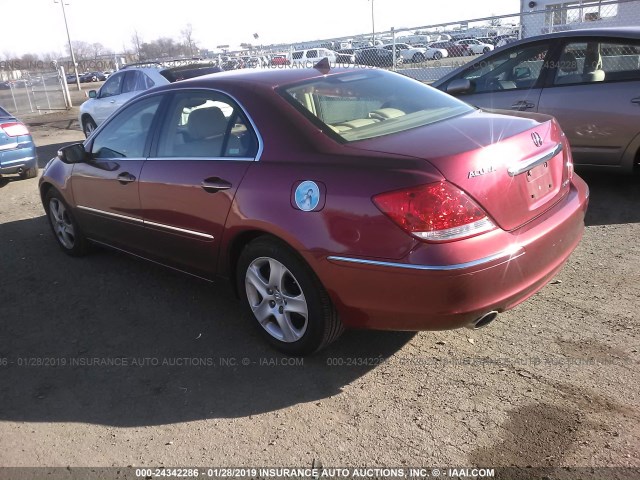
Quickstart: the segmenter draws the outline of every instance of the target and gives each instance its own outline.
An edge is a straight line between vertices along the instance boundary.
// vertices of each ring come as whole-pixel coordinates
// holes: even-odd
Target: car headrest
[[[194,139],[201,139],[224,134],[227,126],[227,120],[219,107],[210,107],[192,110],[189,115],[187,126],[189,135]]]
[[[560,70],[565,73],[574,73],[578,71],[578,64],[576,56],[571,52],[566,52],[562,54],[560,59],[559,66]]]

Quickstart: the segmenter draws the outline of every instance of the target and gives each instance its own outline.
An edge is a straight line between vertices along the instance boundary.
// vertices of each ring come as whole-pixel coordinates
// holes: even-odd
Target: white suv
[[[131,65],[117,72],[111,74],[99,90],[92,90],[88,92],[90,98],[81,105],[79,117],[80,126],[87,137],[115,111],[129,100],[144,91],[155,86],[165,85],[180,80],[222,71],[219,67],[212,66],[210,62],[201,64],[175,60],[183,65],[168,68],[162,67],[136,67]]]
[[[142,92],[156,85],[164,85],[170,83],[168,79],[163,76],[159,68],[126,68],[115,73],[111,74],[99,90],[89,90],[90,98],[81,105],[79,120],[81,128],[87,137],[105,120],[116,110],[130,99]]]
[[[324,58],[327,58],[331,65],[337,63],[337,53],[331,50],[323,48],[313,48],[315,49],[300,50],[291,52],[289,59],[292,66],[299,66],[307,68],[313,68],[318,62]]]

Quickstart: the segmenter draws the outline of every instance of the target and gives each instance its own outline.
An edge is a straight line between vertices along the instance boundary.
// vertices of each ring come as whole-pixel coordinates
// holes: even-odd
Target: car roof
[[[582,29],[564,31],[541,35],[533,37],[529,37],[521,40],[523,42],[532,41],[537,39],[552,38],[580,37],[587,36],[605,36],[640,39],[640,27],[634,27],[606,27]]]
[[[319,70],[314,68],[278,68],[272,67],[261,69],[252,69],[232,70],[185,80],[178,83],[182,86],[210,88],[218,85],[233,85],[241,83],[248,83],[268,88],[275,88],[279,86],[288,85],[309,80],[351,72],[359,72],[372,70],[372,68],[348,68],[340,67],[332,68],[326,74]],[[171,87],[160,87],[162,89]],[[386,72],[384,69],[379,71]]]

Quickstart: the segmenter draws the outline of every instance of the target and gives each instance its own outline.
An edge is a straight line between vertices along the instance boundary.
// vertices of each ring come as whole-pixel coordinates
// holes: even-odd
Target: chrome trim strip
[[[190,157],[184,156],[178,157],[174,156],[172,157],[151,157],[147,158],[147,161],[244,161],[253,162],[255,161],[253,157]]]
[[[18,147],[18,143],[16,142],[8,144],[0,145],[0,151],[3,150],[8,150],[15,149]]]
[[[212,235],[190,230],[159,223],[153,222],[144,219],[144,224],[166,229],[182,233],[184,233],[196,236],[210,240],[212,240],[215,238]]]
[[[79,209],[116,218],[135,222],[140,224],[149,225],[191,235],[197,236],[209,240],[215,239],[212,235],[190,230],[159,223],[153,222],[139,218],[126,216],[89,207],[78,205]]]
[[[520,162],[517,164],[508,168],[508,174],[513,177],[526,172],[537,166],[550,160],[562,151],[562,144],[557,144],[556,146],[549,150],[531,159]]]
[[[120,219],[142,224],[143,223],[143,219],[135,217],[132,217],[114,213],[88,207],[80,205],[78,205],[77,208],[83,210],[93,213],[109,216]]]
[[[524,249],[520,245],[488,257],[460,264],[444,265],[439,266],[435,265],[415,265],[403,263],[385,262],[348,257],[332,256],[327,257],[328,260],[340,262],[361,264],[384,267],[397,268],[424,271],[449,271],[465,269],[477,266],[507,257],[511,260],[519,257],[525,254]]]

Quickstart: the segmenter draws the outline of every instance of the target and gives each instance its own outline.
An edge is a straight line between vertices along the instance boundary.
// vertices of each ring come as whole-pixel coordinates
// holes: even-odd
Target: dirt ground
[[[326,466],[640,466],[640,301],[640,177],[584,173],[592,192],[584,239],[556,280],[527,302],[502,316],[487,329],[421,333],[349,332],[328,350],[301,362],[288,359],[266,347],[254,326],[241,316],[238,303],[225,284],[214,286],[111,251],[99,251],[83,259],[71,259],[60,252],[49,230],[37,192],[37,180],[0,179],[0,466],[310,466],[319,462]],[[61,145],[82,139],[73,113],[29,116],[42,167]]]

